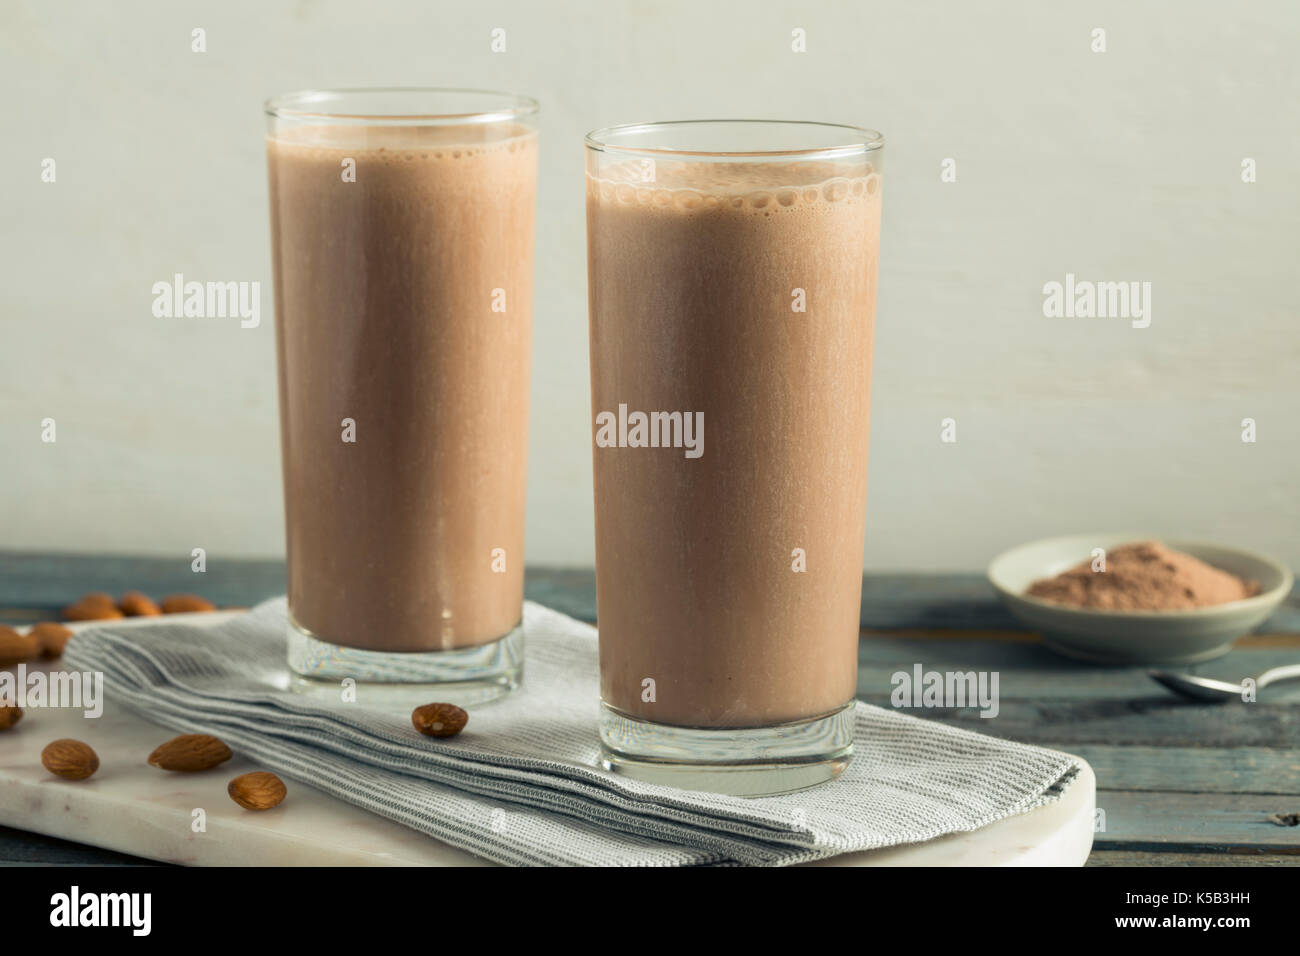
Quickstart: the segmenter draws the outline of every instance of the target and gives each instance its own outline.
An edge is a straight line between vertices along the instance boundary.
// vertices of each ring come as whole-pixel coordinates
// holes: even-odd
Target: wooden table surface
[[[1098,775],[1098,829],[1089,865],[1292,865],[1300,863],[1300,686],[1271,688],[1257,704],[1203,705],[1176,699],[1148,679],[1143,669],[1080,664],[1054,655],[1003,610],[982,575],[871,575],[864,579],[859,697],[871,703],[890,707],[891,676],[900,671],[993,671],[999,674],[1000,713],[982,719],[975,708],[917,710],[918,715],[994,735],[1067,750],[1087,758]],[[88,591],[200,594],[222,606],[246,606],[284,591],[283,563],[209,557],[206,573],[192,573],[189,559],[0,553],[0,623],[21,624],[58,618],[58,610]],[[1222,659],[1193,667],[1194,672],[1236,681],[1279,664],[1300,662],[1300,587],[1273,619]],[[144,863],[132,857],[0,827],[0,863]],[[595,590],[592,570],[529,569],[526,597],[587,621],[595,621]]]

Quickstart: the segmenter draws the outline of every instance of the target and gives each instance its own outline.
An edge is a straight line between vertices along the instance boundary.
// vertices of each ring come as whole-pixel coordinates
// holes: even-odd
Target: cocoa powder
[[[1121,545],[1107,552],[1104,571],[1094,571],[1090,559],[1055,576],[1034,582],[1026,593],[1030,596],[1069,606],[1105,610],[1179,610],[1220,604],[1249,597],[1259,593],[1259,585],[1211,566],[1193,556],[1173,550],[1158,542],[1146,541]]]

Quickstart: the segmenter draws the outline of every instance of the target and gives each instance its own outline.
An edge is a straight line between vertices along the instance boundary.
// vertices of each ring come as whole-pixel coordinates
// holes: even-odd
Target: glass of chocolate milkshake
[[[511,94],[465,90],[378,89],[303,92],[277,97],[266,104],[282,455],[287,534],[290,665],[302,684],[348,678],[458,702],[488,699],[516,687],[521,675],[524,522],[537,148],[535,101]]]
[[[696,121],[613,127],[586,137],[589,303],[599,640],[604,764],[617,772],[672,785],[747,795],[784,792],[832,779],[852,756],[867,465],[869,400],[881,204],[881,135],[872,131],[839,125],[757,121]]]

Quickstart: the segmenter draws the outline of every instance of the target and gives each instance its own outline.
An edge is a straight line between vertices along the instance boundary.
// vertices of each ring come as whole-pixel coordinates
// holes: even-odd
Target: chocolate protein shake
[[[677,419],[661,417],[645,429],[660,441],[595,442],[594,461],[601,685],[606,707],[633,719],[686,728],[759,728],[825,716],[844,708],[855,696],[867,465],[869,398],[881,202],[880,175],[870,153],[847,159],[754,162],[653,159],[652,181],[645,181],[647,160],[588,161],[587,197],[593,413],[667,412],[698,415],[698,458],[670,440]]]
[[[288,125],[268,137],[290,609],[295,627],[323,642],[375,651],[446,651],[494,642],[518,626],[521,616],[537,135],[528,126],[513,122],[404,124],[377,119],[357,126],[346,121]]]

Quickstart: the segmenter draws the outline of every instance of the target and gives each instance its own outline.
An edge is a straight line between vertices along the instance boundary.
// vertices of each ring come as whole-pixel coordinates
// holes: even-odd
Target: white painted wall
[[[440,85],[520,89],[544,103],[528,560],[589,564],[592,540],[581,134],[621,121],[724,116],[819,119],[876,126],[888,137],[867,539],[869,568],[977,569],[997,550],[1029,537],[1076,530],[1145,528],[1159,534],[1209,537],[1270,550],[1300,565],[1300,387],[1296,297],[1300,150],[1300,9],[1293,2],[1009,3],[615,0],[597,3],[487,2],[49,2],[0,6],[0,85],[5,91],[0,238],[0,547],[62,550],[272,555],[283,553],[261,100],[305,86]],[[261,280],[267,317],[256,331],[229,322],[154,319],[150,285],[178,271],[195,278]],[[1121,320],[1044,319],[1041,287],[1069,271],[1083,278],[1153,282],[1153,324],[1139,331]],[[491,28],[507,29],[508,53],[489,52]],[[190,53],[190,30],[206,28],[208,53]],[[942,418],[957,419],[957,443],[939,442]],[[56,418],[58,443],[41,443],[40,421]],[[57,183],[40,182],[42,158],[57,159]],[[1240,441],[1242,418],[1258,421],[1258,443]],[[1258,183],[1241,182],[1242,158],[1257,160]],[[939,181],[943,158],[956,158],[957,183]],[[807,30],[807,53],[790,52],[792,29]],[[1091,53],[1093,28],[1105,28],[1107,52]]]

